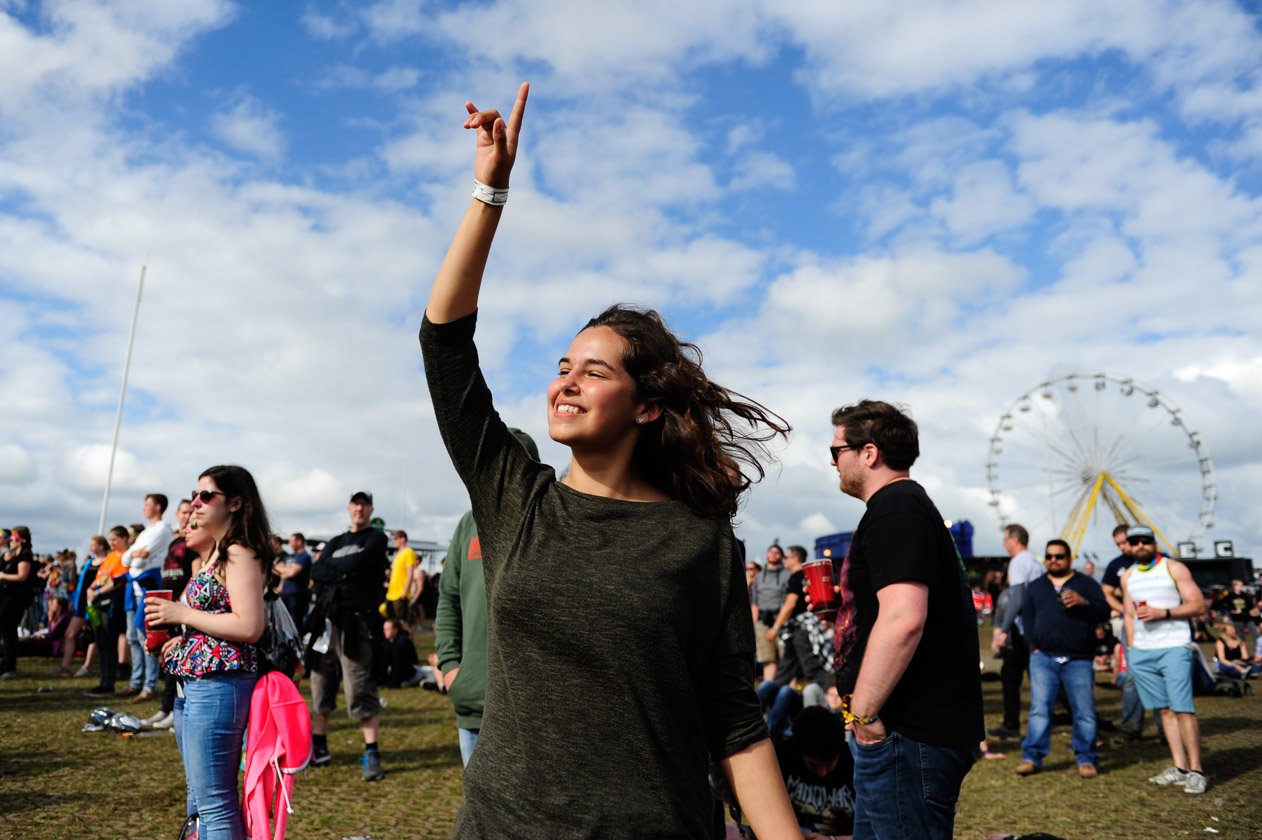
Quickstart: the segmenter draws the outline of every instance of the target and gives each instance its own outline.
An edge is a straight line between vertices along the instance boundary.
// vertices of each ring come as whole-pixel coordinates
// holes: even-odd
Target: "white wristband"
[[[489,205],[500,207],[506,204],[509,190],[507,188],[501,189],[493,188],[475,178],[472,197]]]

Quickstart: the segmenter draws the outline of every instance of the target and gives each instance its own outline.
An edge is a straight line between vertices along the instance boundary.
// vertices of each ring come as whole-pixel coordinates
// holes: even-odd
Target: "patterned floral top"
[[[253,672],[259,671],[256,645],[249,643],[227,641],[188,627],[179,644],[173,647],[163,660],[163,670],[181,677],[196,678],[212,673],[239,670]],[[210,564],[189,581],[180,599],[182,603],[194,609],[214,614],[231,613],[231,604],[227,588],[214,575],[214,564]]]

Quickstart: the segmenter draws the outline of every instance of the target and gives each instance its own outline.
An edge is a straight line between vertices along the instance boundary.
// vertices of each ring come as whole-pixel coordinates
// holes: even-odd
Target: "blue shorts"
[[[1137,687],[1142,705],[1151,710],[1166,708],[1178,713],[1194,713],[1192,685],[1193,652],[1184,646],[1151,650],[1129,648],[1127,652],[1128,670]]]

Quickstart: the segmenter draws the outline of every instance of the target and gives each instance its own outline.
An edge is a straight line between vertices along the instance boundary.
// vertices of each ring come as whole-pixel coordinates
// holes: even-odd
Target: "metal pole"
[[[129,372],[147,267],[147,263],[142,267],[130,331],[127,351],[118,403],[112,444],[97,532],[103,535],[112,483],[112,479],[120,433]]]

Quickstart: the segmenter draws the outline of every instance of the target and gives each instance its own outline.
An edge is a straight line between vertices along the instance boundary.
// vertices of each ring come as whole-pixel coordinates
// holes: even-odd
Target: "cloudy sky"
[[[1039,479],[1095,465],[1126,473],[1128,492],[1178,539],[1195,526],[1204,486],[1189,430],[1213,458],[1214,525],[1199,542],[1232,538],[1239,554],[1262,549],[1262,135],[1262,12],[1256,2],[845,2],[491,0],[476,4],[414,0],[248,4],[213,0],[0,0],[0,518],[32,525],[38,551],[80,545],[96,528],[138,276],[149,265],[107,525],[138,519],[141,495],[156,489],[178,497],[210,463],[241,462],[259,477],[278,530],[340,531],[350,491],[372,489],[380,516],[420,538],[444,542],[467,503],[437,437],[414,338],[430,281],[469,196],[473,139],[461,130],[464,101],[507,109],[520,80],[533,83],[526,130],[483,299],[479,339],[488,376],[506,418],[544,440],[544,390],[558,356],[582,321],[614,300],[651,305],[704,350],[712,377],[777,409],[796,429],[741,514],[737,531],[757,546],[852,529],[863,508],[840,494],[827,459],[831,408],[869,395],[907,404],[921,425],[923,455],[915,470],[947,517],[972,521],[980,551],[1000,550],[990,473],[1002,508],[1045,539],[1060,528],[1077,491],[1050,498]],[[1041,397],[1040,383],[1077,372],[1133,379],[1165,401],[1145,415],[1115,380]],[[543,458],[560,466],[564,452],[545,440]]]

